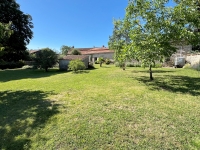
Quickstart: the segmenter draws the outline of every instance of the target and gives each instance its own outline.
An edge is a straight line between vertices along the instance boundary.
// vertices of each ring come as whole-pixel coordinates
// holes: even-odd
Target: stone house
[[[67,70],[68,68],[68,66],[71,60],[80,59],[83,63],[84,61],[84,63],[86,67],[87,68],[88,68],[89,60],[89,56],[87,55],[69,55],[65,56],[61,59],[59,59],[59,69],[62,70]]]
[[[77,49],[82,53],[80,54],[85,55],[89,56],[89,62],[93,62],[94,63],[99,57],[103,57],[104,59],[108,59],[113,60],[114,58],[114,50],[110,50],[110,49],[104,46],[100,47],[88,48],[75,48]],[[70,52],[69,53],[70,55]]]

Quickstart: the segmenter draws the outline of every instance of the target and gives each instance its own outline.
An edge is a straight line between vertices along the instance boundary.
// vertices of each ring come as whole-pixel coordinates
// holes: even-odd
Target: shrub
[[[188,63],[184,65],[183,68],[186,69],[191,69],[191,65]]]
[[[71,53],[73,55],[81,55],[81,52],[79,50],[75,49],[73,49]]]
[[[95,64],[99,64],[99,63],[96,59]]]
[[[110,59],[106,59],[105,62],[106,65],[109,65],[111,63]]]
[[[156,63],[154,66],[154,68],[162,68],[162,64],[160,63]]]
[[[77,71],[82,70],[86,69],[86,66],[85,65],[81,60],[77,59],[75,60],[70,61],[68,68],[68,69],[73,71],[74,72],[79,72]]]
[[[43,48],[45,49],[42,49],[36,53],[35,58],[34,68],[40,68],[45,69],[46,73],[48,70],[48,68],[52,68],[55,64],[56,66],[57,61],[58,57],[57,59],[57,54],[52,50],[48,48]]]
[[[100,66],[101,68],[102,66],[102,65],[105,61],[103,57],[100,57],[96,60],[99,62]]]
[[[22,61],[16,62],[12,62],[0,61],[0,69],[4,70],[2,69],[8,69],[21,68],[23,65],[24,67],[24,62]]]
[[[115,62],[115,67],[119,67],[119,62]]]

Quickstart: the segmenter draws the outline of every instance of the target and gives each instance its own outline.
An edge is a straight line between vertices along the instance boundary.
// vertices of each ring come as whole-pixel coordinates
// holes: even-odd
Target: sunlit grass
[[[0,148],[3,149],[100,149],[200,149],[200,77],[197,71],[184,69],[154,69],[154,81],[149,81],[148,70],[141,68],[128,68],[124,71],[111,65],[101,67],[90,71],[77,74],[70,72],[60,72],[56,70],[52,70],[46,73],[40,70],[10,70],[0,71],[0,136]]]

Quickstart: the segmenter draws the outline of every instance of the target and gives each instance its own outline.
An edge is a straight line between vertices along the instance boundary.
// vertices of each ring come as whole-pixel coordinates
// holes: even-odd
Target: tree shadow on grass
[[[151,90],[165,90],[170,92],[186,94],[187,93],[194,96],[199,96],[200,94],[200,78],[191,77],[187,76],[174,76],[166,75],[162,77],[158,77],[154,80],[152,81],[151,82],[147,76],[137,77],[136,79],[141,82],[145,83]]]
[[[31,139],[30,141],[31,134],[32,135],[36,134],[34,133],[37,128],[42,128],[46,125],[45,124],[51,117],[59,112],[58,109],[58,105],[56,104],[52,101],[46,99],[48,94],[53,94],[51,93],[45,93],[41,91],[0,91],[0,149],[11,149],[15,150],[28,149],[30,148]]]
[[[31,78],[38,78],[47,77],[63,73],[67,73],[62,71],[61,71],[57,69],[49,69],[48,73],[43,70],[35,69],[9,69],[7,70],[0,70],[0,82],[7,82],[13,80],[17,80]]]

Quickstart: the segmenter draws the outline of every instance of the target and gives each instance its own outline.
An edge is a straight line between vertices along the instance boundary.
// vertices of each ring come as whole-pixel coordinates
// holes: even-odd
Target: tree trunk
[[[152,66],[150,64],[149,68],[150,78],[150,80],[153,80],[152,71]]]
[[[122,69],[123,67],[123,70],[125,70],[125,66],[126,66],[124,62]]]
[[[100,62],[100,67],[102,67],[102,62]]]
[[[48,72],[48,68],[46,66],[45,68],[45,72]]]

